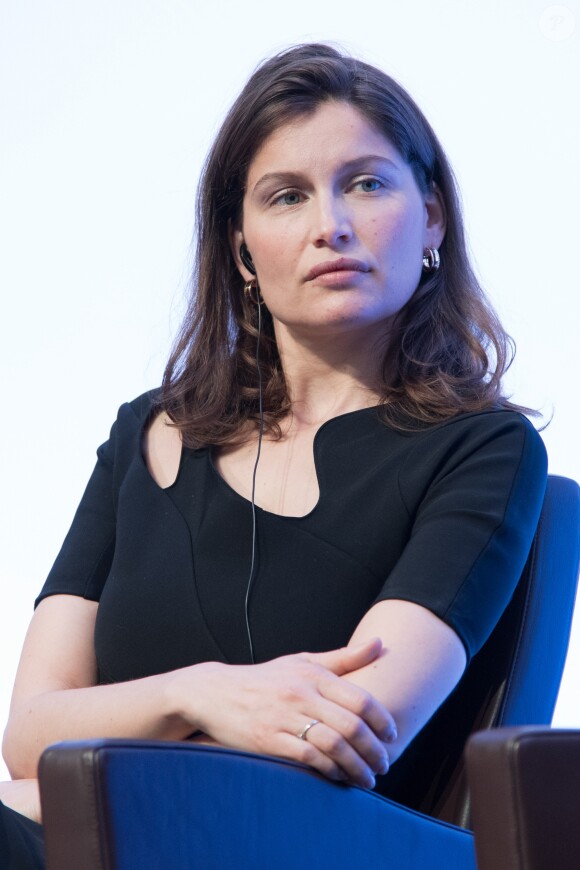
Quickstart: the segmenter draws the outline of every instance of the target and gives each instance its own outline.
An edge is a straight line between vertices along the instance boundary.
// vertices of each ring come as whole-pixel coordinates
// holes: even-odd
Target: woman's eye
[[[367,193],[371,193],[385,186],[379,179],[375,178],[363,178],[355,182],[355,187],[359,187],[363,192]]]
[[[293,206],[298,204],[301,200],[301,196],[299,192],[290,190],[282,193],[275,197],[272,203],[274,205]]]

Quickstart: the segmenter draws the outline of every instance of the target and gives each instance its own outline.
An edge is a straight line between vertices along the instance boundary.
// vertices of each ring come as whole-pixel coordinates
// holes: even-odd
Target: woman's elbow
[[[32,752],[25,738],[24,731],[16,716],[11,715],[5,729],[2,744],[2,755],[12,780],[36,778],[37,774],[38,755]]]

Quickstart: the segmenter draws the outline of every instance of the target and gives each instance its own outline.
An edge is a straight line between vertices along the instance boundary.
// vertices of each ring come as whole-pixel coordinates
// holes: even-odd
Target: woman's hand
[[[36,822],[41,823],[41,814],[38,781],[35,779],[24,779],[2,782],[0,782],[0,799],[4,805],[29,818]]]
[[[316,654],[305,653],[282,657],[259,665],[237,666],[210,663],[175,672],[175,691],[180,714],[219,744],[306,763],[331,779],[372,787],[375,775],[387,772],[389,761],[385,744],[396,739],[396,727],[391,715],[369,692],[340,677],[372,663],[382,652],[381,640],[371,639],[357,646]],[[303,740],[298,736],[311,720],[317,720]],[[196,695],[192,697],[189,682],[194,670]]]

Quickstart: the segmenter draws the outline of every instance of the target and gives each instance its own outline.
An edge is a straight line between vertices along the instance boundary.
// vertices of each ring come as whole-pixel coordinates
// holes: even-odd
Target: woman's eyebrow
[[[251,194],[253,195],[260,192],[261,188],[273,185],[288,186],[299,184],[303,182],[306,177],[304,173],[293,171],[282,171],[278,172],[270,172],[263,175],[256,183],[252,189]],[[359,170],[363,168],[368,167],[369,163],[378,164],[387,164],[390,168],[398,170],[399,168],[395,162],[385,155],[365,154],[347,161],[340,165],[339,172],[346,172]]]
[[[391,168],[398,169],[400,168],[396,162],[385,155],[367,154],[345,162],[342,167],[343,169],[352,171],[357,169],[366,167],[369,163],[378,164],[386,164]]]
[[[259,193],[261,188],[273,186],[289,186],[301,183],[305,180],[305,174],[291,171],[283,171],[279,172],[272,172],[264,174],[256,183],[251,190],[252,195]]]

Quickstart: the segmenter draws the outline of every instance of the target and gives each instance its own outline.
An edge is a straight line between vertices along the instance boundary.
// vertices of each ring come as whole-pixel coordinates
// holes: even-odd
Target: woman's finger
[[[318,683],[318,690],[321,696],[332,702],[340,708],[353,714],[361,720],[366,723],[379,740],[388,743],[397,739],[397,730],[395,721],[390,713],[374,696],[364,689],[350,682],[346,679],[336,678],[329,674],[328,676],[322,675]]]
[[[387,773],[389,765],[389,756],[385,744],[367,724],[363,719],[341,706],[321,697],[313,709],[313,715],[325,727],[321,729],[316,725],[311,730],[324,732],[326,736],[324,746],[319,745],[318,734],[314,735],[316,739],[316,745],[332,757],[348,774],[353,780],[359,782],[359,774],[362,769],[371,776]],[[306,736],[310,737],[310,730]],[[347,766],[343,765],[347,759]]]
[[[308,765],[324,776],[336,782],[349,782],[349,777],[334,760],[323,752],[311,741],[300,739],[297,734],[283,733],[278,736],[276,755]]]
[[[336,676],[346,678],[335,680],[329,675],[329,679],[320,684],[320,690],[322,694],[364,719],[380,739],[386,742],[391,742],[397,739],[397,729],[393,718],[383,705],[363,689],[348,682],[348,674],[373,662],[383,654],[383,646],[380,638],[371,638],[363,643],[320,654],[302,654],[300,658],[306,658],[312,663],[322,666]],[[322,688],[323,684],[327,686],[326,693]]]
[[[302,653],[299,657],[325,668],[340,676],[363,667],[369,664],[381,655],[383,648],[380,638],[370,638],[362,643],[322,653]]]
[[[383,747],[379,747],[377,755],[370,764],[344,736],[325,721],[298,717],[290,728],[295,728],[295,723],[299,721],[298,730],[279,736],[276,754],[280,754],[279,746],[284,746],[284,754],[290,753],[286,756],[312,766],[320,772],[334,780],[347,782],[367,788],[374,788],[375,776],[386,772],[388,768],[388,757]],[[368,729],[369,738],[376,740]]]
[[[335,651],[329,654],[291,656],[254,666],[212,666],[208,693],[215,701],[208,706],[209,715],[198,718],[197,727],[220,743],[267,754],[278,755],[311,764],[322,773],[334,779],[346,778],[352,782],[368,787],[375,774],[386,772],[388,761],[384,741],[394,733],[394,723],[388,711],[367,691],[344,679],[322,664],[325,660],[337,668],[339,663],[368,661],[381,649],[380,642],[369,641],[353,652]],[[323,724],[313,726],[301,742],[298,736],[313,718]],[[303,746],[316,731],[322,732],[314,739],[316,753]],[[215,705],[216,692],[228,702]],[[280,747],[281,738],[285,745],[284,752]],[[292,738],[288,747],[288,736]]]
[[[323,721],[319,721],[309,729],[306,735],[306,741],[334,763],[348,781],[366,788],[373,788],[375,784],[375,775],[379,772],[384,773],[388,768],[388,759],[385,752],[381,750],[381,760],[377,770],[373,765],[369,765],[361,755],[346,738]]]

